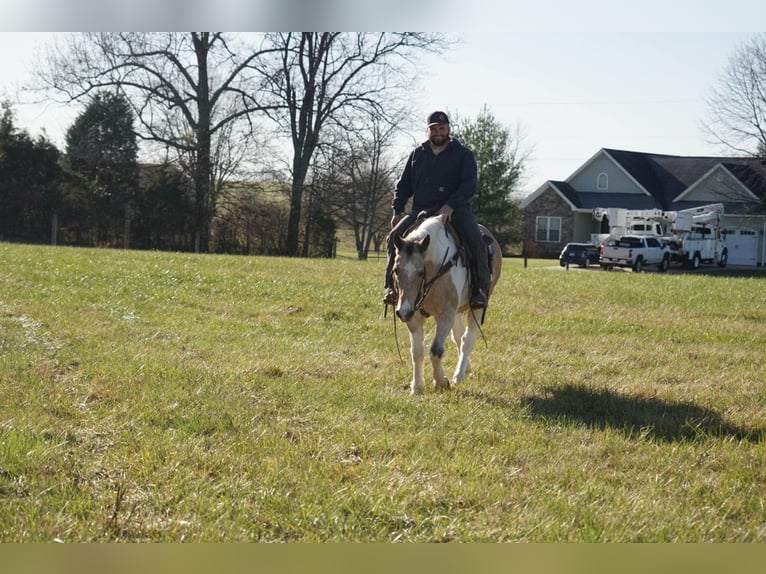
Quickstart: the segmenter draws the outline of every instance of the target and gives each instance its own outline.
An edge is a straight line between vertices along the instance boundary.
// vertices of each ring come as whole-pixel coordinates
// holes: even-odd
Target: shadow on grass
[[[762,442],[766,433],[766,429],[753,429],[741,427],[728,422],[716,411],[688,402],[673,402],[655,398],[635,397],[622,395],[606,389],[595,389],[574,385],[567,385],[560,388],[547,388],[543,396],[530,396],[522,399],[522,403],[533,415],[541,417],[558,417],[599,429],[611,428],[624,431],[628,436],[637,436],[666,441],[700,441],[715,437],[724,438],[728,437],[753,442]]]

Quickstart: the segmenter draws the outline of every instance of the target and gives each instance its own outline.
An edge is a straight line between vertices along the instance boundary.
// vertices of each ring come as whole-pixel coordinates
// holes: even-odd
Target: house
[[[695,157],[666,155],[602,148],[564,181],[547,181],[522,201],[524,254],[531,257],[558,256],[565,243],[573,241],[588,242],[592,234],[608,232],[608,222],[597,222],[593,216],[593,208],[658,209],[672,211],[713,203],[723,203],[726,209],[722,219],[722,231],[729,250],[729,264],[763,266],[766,258],[766,160],[759,158]]]

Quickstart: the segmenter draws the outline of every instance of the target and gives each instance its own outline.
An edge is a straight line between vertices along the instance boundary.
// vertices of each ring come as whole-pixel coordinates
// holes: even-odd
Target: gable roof
[[[749,161],[737,162],[729,160],[722,161],[722,165],[733,175],[750,191],[758,198],[762,199],[766,198],[766,159],[760,158],[754,158]]]
[[[574,210],[577,206],[570,201],[565,194],[562,194],[561,190],[557,188],[557,184],[562,184],[569,185],[562,182],[548,180],[539,187],[533,192],[522,198],[520,204],[520,208],[523,209],[526,207],[541,195],[550,188],[553,188],[564,200],[568,202]],[[573,194],[577,193],[572,189]]]
[[[602,150],[611,157],[629,173],[649,192],[656,203],[656,207],[665,210],[669,210],[673,200],[677,196],[706,173],[719,161],[711,158],[693,158],[608,149]]]
[[[600,192],[579,192],[567,182],[548,180],[534,192],[523,199],[520,205],[522,209],[524,208],[549,189],[553,189],[573,210],[590,211],[597,207],[607,208],[612,207],[620,207],[630,209],[645,209],[654,207],[650,195],[631,193],[611,193],[607,194]]]
[[[763,158],[743,157],[678,156],[607,149],[602,150],[614,159],[652,194],[661,209],[669,210],[674,208],[677,201],[683,198],[684,193],[717,167],[722,167],[741,184],[743,188],[751,192],[752,199],[766,198],[766,162]]]
[[[697,187],[702,187],[710,179],[718,174],[729,182],[725,185],[731,191],[729,199],[721,197],[721,199],[728,199],[732,202],[737,201],[758,201],[758,197],[746,186],[738,176],[723,163],[717,163],[706,173],[674,199],[676,203],[687,199]],[[747,173],[751,170],[746,166],[731,165],[735,172],[739,173],[741,177],[748,178]]]
[[[603,148],[582,166],[565,182],[549,181],[522,202],[523,208],[551,186],[574,210],[598,207],[621,207],[631,209],[645,209],[656,208],[664,210],[683,209],[697,204],[684,197],[685,193],[717,168],[724,170],[743,186],[743,197],[752,195],[753,200],[766,200],[766,160],[762,158],[738,157],[678,156]],[[578,191],[569,183],[592,163],[605,156],[612,161],[647,194],[640,194],[593,192]],[[727,213],[744,210],[742,201],[725,202]]]

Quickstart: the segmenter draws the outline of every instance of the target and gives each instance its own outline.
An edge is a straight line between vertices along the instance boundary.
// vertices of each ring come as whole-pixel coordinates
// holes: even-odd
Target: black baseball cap
[[[449,120],[446,114],[442,111],[435,111],[428,116],[428,127],[437,124],[449,124]]]

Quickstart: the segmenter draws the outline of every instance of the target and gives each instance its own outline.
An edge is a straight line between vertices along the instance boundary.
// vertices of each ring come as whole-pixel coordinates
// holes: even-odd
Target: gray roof
[[[591,210],[597,207],[607,208],[612,207],[620,207],[630,209],[646,209],[656,207],[654,201],[651,197],[642,194],[630,193],[613,193],[607,194],[600,192],[579,192],[572,187],[569,183],[561,181],[550,181],[549,183],[577,209],[584,209]]]
[[[664,211],[681,210],[708,203],[681,197],[687,190],[717,166],[726,170],[759,200],[751,201],[733,196],[731,201],[722,198],[726,213],[766,213],[766,158],[738,157],[676,156],[603,148],[594,158],[602,154],[609,156],[648,193],[611,193],[578,191],[567,181],[550,181],[523,200],[522,207],[528,204],[548,186],[552,187],[577,210],[591,210],[596,207],[617,207],[629,209],[660,209]]]
[[[686,156],[677,156],[610,149],[602,149],[611,157],[651,194],[652,198],[644,197],[645,204],[634,206],[623,204],[619,207],[636,208],[683,209],[681,203],[673,200],[717,165],[722,165],[749,190],[762,199],[766,199],[766,161],[762,158],[737,158]],[[643,202],[638,197],[634,201]]]

